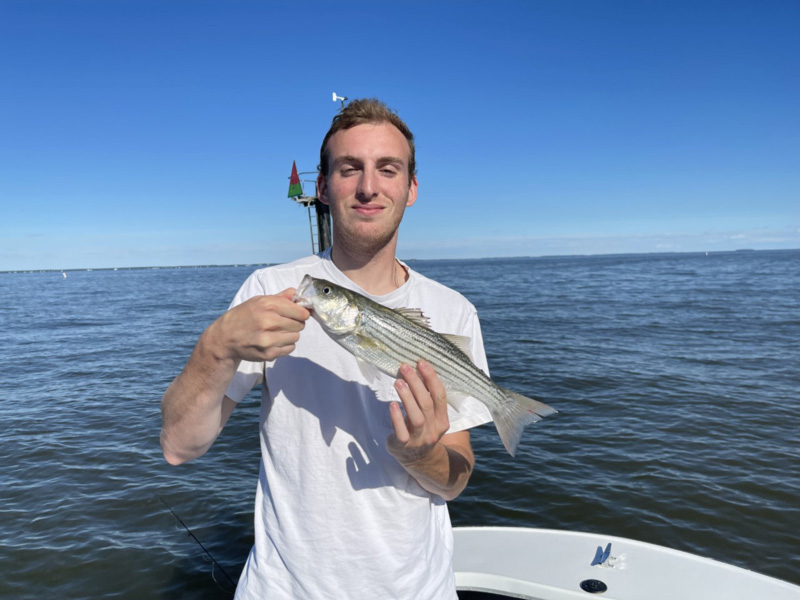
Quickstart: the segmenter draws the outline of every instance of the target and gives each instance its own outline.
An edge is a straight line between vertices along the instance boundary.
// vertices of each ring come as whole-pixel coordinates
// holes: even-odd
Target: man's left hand
[[[417,370],[406,364],[402,365],[399,372],[401,378],[395,382],[395,387],[405,410],[405,418],[398,402],[393,402],[390,406],[390,415],[394,431],[387,440],[387,450],[402,464],[412,463],[422,459],[432,452],[434,448],[450,427],[447,408],[446,391],[443,384],[432,366],[424,360],[420,360],[417,365]]]

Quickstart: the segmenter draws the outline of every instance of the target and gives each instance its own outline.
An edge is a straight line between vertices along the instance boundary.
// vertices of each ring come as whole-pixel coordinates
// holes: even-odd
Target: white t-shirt
[[[314,319],[309,319],[293,354],[265,363],[242,362],[225,395],[239,403],[254,385],[263,384],[260,429],[262,457],[255,507],[255,541],[237,588],[236,600],[345,598],[349,600],[387,598],[422,600],[456,599],[452,562],[452,533],[446,502],[423,489],[385,449],[385,440],[392,432],[387,401],[398,400],[392,378],[384,375],[369,385],[353,356],[332,340]],[[460,294],[409,269],[409,280],[392,294],[376,297],[365,293],[333,265],[328,252],[254,272],[245,282],[232,303],[232,307],[256,295],[273,294],[298,285],[305,274],[323,278],[363,294],[390,308],[421,308],[435,331],[471,337],[475,364],[488,372],[479,323],[474,307]],[[451,433],[491,421],[488,410],[480,402],[468,398],[458,413],[450,408]]]

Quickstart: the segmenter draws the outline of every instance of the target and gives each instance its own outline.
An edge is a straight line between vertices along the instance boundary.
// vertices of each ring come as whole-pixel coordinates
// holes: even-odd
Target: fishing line
[[[212,568],[212,579],[222,591],[229,593],[233,593],[232,592],[223,588],[216,579],[214,572],[214,567],[217,567],[225,576],[235,589],[236,584],[219,563],[211,554],[207,548],[202,543],[188,527],[180,517],[164,499],[158,493],[156,496],[175,518],[182,527],[186,530],[188,534],[201,548],[208,558],[213,563]]]

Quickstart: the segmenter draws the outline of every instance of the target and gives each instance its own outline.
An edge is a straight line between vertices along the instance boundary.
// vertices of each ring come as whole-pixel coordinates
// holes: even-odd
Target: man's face
[[[360,125],[336,132],[329,140],[327,146],[329,170],[327,177],[318,176],[320,200],[330,206],[334,227],[334,241],[341,249],[360,253],[377,251],[395,238],[406,207],[414,203],[417,196],[417,179],[413,176],[409,182],[408,165],[410,150],[407,140],[397,128],[388,123]]]

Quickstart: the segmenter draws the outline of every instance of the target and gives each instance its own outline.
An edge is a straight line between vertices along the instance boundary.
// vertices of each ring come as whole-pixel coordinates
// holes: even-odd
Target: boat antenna
[[[348,99],[347,97],[339,96],[334,91],[332,94],[332,98],[333,102],[340,101],[341,101],[341,108],[343,111],[345,104],[345,103]]]
[[[188,534],[200,547],[208,557],[212,563],[212,579],[217,585],[221,589],[227,593],[232,593],[232,592],[223,588],[216,579],[214,573],[214,567],[217,567],[234,587],[235,588],[236,584],[219,563],[202,543],[186,525],[180,517],[162,497],[160,494],[156,494],[157,497],[175,518],[182,527],[186,530]]]

